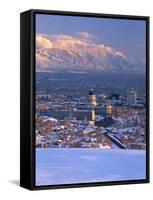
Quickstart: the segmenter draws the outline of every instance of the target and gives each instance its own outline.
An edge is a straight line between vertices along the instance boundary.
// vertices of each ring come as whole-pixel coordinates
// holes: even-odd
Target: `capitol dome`
[[[95,93],[93,89],[94,88],[91,88],[88,94],[89,95],[95,95]]]

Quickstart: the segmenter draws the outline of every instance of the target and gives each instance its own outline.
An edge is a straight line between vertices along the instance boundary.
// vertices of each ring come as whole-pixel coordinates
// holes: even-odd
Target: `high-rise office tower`
[[[136,91],[132,90],[130,90],[127,94],[127,104],[130,106],[136,105],[137,103],[137,95]]]

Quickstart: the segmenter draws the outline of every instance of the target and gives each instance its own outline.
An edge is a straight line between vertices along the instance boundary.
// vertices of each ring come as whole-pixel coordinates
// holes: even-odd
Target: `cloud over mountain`
[[[37,71],[67,70],[86,71],[92,70],[101,71],[142,71],[144,68],[144,63],[139,63],[134,60],[129,58],[121,51],[115,49],[109,46],[102,44],[97,44],[94,40],[95,36],[89,33],[85,32],[80,32],[73,35],[58,35],[36,34],[36,67]]]
[[[39,34],[36,38],[36,47],[37,49],[42,48],[48,49],[52,48],[53,45],[52,45],[51,41],[46,38],[41,36],[41,34],[39,37]]]

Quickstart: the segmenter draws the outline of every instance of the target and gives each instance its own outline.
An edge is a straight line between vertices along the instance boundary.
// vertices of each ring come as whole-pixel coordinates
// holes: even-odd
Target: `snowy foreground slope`
[[[145,151],[141,150],[123,150],[117,149],[113,150],[91,149],[84,149],[76,148],[78,149],[66,148],[60,149],[48,148],[40,149],[36,149],[36,185],[47,185],[62,184],[75,183],[96,182],[111,181],[128,180],[145,179],[145,164],[146,160]]]

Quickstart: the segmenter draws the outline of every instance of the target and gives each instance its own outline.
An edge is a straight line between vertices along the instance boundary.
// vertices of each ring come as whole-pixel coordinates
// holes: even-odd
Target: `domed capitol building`
[[[96,95],[93,89],[94,88],[91,88],[88,95],[89,104],[91,104],[91,106],[96,107],[97,104],[96,99]]]

